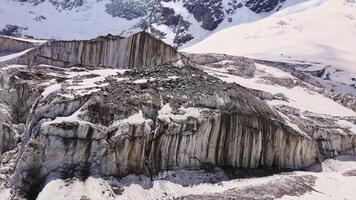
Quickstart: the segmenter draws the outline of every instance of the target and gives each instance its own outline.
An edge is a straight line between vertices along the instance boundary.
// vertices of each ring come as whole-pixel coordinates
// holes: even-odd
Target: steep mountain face
[[[156,2],[146,24],[147,30],[158,36],[165,41],[177,47],[179,47],[185,44],[189,45],[201,40],[206,37],[211,33],[233,25],[254,21],[283,8],[285,0],[274,0],[270,1],[258,0],[214,0],[206,1],[200,0],[196,1],[184,0],[166,0]]]
[[[136,0],[132,1],[124,0],[4,0],[0,6],[0,16],[3,20],[0,23],[0,34],[5,35],[19,36],[24,35],[32,35],[38,38],[79,39],[89,39],[94,38],[100,35],[111,34],[119,34],[126,36],[141,30],[145,30],[175,47],[192,44],[203,39],[213,32],[217,31],[230,26],[256,20],[261,18],[291,4],[300,2],[290,0],[291,3],[280,0],[267,1],[259,0],[212,0],[206,1],[200,0],[196,1],[190,0]],[[21,13],[21,15],[15,15],[12,13]]]
[[[125,36],[142,30],[142,25],[147,16],[151,6],[151,1],[103,0],[3,0],[0,6],[0,17],[7,20],[1,20],[0,25],[0,34],[16,36],[23,35],[31,35],[40,38],[75,39],[90,39],[95,38],[101,35],[114,34],[119,34]]]
[[[134,174],[146,176],[151,180],[159,179],[161,173],[168,170],[199,170],[214,171],[218,167],[232,172],[262,170],[266,172],[301,169],[339,155],[356,155],[355,97],[351,96],[340,101],[317,80],[310,77],[296,66],[282,67],[283,63],[257,62],[247,58],[217,54],[184,54],[145,33],[139,33],[127,38],[113,36],[81,41],[43,41],[2,37],[5,46],[1,52],[0,128],[0,193],[11,190],[13,199],[36,199],[53,180],[75,180],[86,181],[94,177],[116,182],[125,177]],[[306,187],[301,186],[299,194],[289,188],[272,196],[301,195],[310,190],[316,178],[300,176],[284,180],[275,187],[285,188],[285,182],[305,182]],[[114,186],[109,190],[110,199],[121,198],[122,190]],[[223,195],[239,196],[247,191],[238,189],[224,192]],[[183,198],[202,198],[197,195]]]

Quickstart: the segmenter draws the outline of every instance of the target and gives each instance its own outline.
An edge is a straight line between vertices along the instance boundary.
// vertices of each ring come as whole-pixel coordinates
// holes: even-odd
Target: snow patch
[[[178,112],[174,112],[169,103],[163,105],[161,109],[158,112],[158,118],[161,120],[169,122],[172,120],[175,121],[183,121],[191,117],[196,119],[200,117],[201,113],[204,109],[199,108],[191,107],[186,108],[182,106],[183,107],[179,108]]]
[[[42,99],[46,99],[50,94],[55,92],[61,89],[62,86],[61,83],[58,83],[51,85],[44,90],[41,95],[42,95]],[[51,80],[54,81],[56,80]]]

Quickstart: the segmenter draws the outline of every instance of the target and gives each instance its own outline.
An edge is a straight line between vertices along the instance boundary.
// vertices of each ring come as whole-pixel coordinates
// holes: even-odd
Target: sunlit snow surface
[[[340,0],[311,0],[287,8],[261,20],[228,28],[216,33],[199,43],[184,49],[181,51],[199,53],[221,53],[233,55],[245,56],[262,59],[273,60],[319,62],[339,68],[356,75],[356,4],[354,1]]]
[[[257,71],[254,77],[243,77],[230,74],[224,68],[220,69],[214,68],[206,68],[205,71],[212,75],[217,77],[227,82],[234,82],[238,84],[248,88],[255,89],[272,93],[272,94],[281,93],[287,96],[290,101],[281,101],[277,100],[267,101],[270,105],[286,105],[303,110],[321,114],[339,116],[355,116],[356,114],[355,112],[316,92],[310,91],[305,88],[298,86],[290,88],[284,87],[280,85],[273,84],[269,85],[262,81],[261,77],[267,74],[272,77],[287,77],[292,79],[297,80],[296,78],[287,73],[275,68],[264,65],[257,64]]]
[[[281,199],[303,199],[307,200],[314,199],[325,199],[329,200],[344,199],[355,199],[356,195],[355,191],[356,176],[346,176],[346,173],[356,169],[356,157],[345,156],[336,159],[332,159],[324,161],[321,166],[323,172],[299,172],[289,173],[257,178],[237,179],[222,181],[213,184],[209,183],[192,184],[192,186],[185,187],[176,182],[184,183],[188,185],[196,179],[202,179],[203,176],[207,179],[221,178],[223,174],[219,172],[215,174],[207,174],[201,171],[187,171],[167,172],[160,175],[160,179],[165,177],[166,180],[157,180],[150,184],[148,178],[133,176],[129,176],[118,182],[91,177],[84,181],[74,180],[53,180],[48,183],[39,195],[37,199],[41,200],[48,199],[78,199],[85,197],[92,199],[171,199],[178,197],[194,194],[198,194],[202,195],[207,194],[221,193],[230,189],[242,189],[253,186],[253,187],[271,183],[277,183],[283,180],[287,180],[296,176],[310,175],[317,178],[311,192],[308,192],[298,197],[285,195]],[[120,186],[122,194],[118,195],[114,193],[112,185]],[[178,181],[168,175],[174,173],[183,180]],[[171,177],[171,181],[166,177]]]
[[[140,30],[140,28],[136,27],[145,17],[142,17],[131,20],[127,20],[119,17],[113,17],[105,11],[105,6],[110,0],[87,0],[83,1],[83,6],[69,10],[59,10],[48,1],[46,1],[35,6],[31,3],[23,3],[11,0],[1,0],[0,7],[0,29],[4,28],[7,24],[19,26],[28,29],[21,32],[25,34],[31,35],[37,38],[44,38],[48,39],[52,38],[69,39],[90,39],[101,35],[114,34],[120,34],[124,32],[128,34],[136,32]],[[36,21],[36,17],[40,17],[42,16],[46,18],[44,20]]]
[[[282,10],[290,6],[303,2],[308,0],[290,0],[283,2],[278,6],[270,12],[266,12],[256,13],[250,10],[248,7],[244,6],[237,8],[233,8],[230,3],[235,3],[240,1],[223,0],[221,10],[224,14],[222,21],[215,29],[211,31],[207,30],[202,27],[202,22],[197,21],[191,13],[187,9],[184,5],[184,1],[168,1],[170,2],[161,1],[160,4],[161,7],[168,8],[174,10],[175,14],[180,16],[185,21],[190,22],[189,28],[185,32],[192,36],[192,39],[186,42],[183,46],[183,48],[193,45],[198,42],[204,39],[210,35],[224,29],[235,25],[239,25],[256,21],[264,18],[272,14],[278,10]],[[175,25],[171,27],[164,24],[159,23],[153,23],[152,27],[166,34],[164,38],[161,39],[170,44],[174,44],[174,40],[177,33]],[[232,12],[228,11],[231,7],[234,11]]]

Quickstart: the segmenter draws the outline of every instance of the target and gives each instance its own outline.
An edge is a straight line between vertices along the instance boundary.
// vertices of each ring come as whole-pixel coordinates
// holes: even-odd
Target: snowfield
[[[343,106],[339,104],[331,99],[312,91],[310,91],[305,88],[298,86],[290,88],[279,85],[271,84],[267,84],[261,79],[268,73],[271,77],[288,78],[293,79],[297,82],[297,79],[289,74],[278,69],[264,65],[257,64],[257,71],[254,78],[237,76],[232,74],[229,74],[226,69],[206,68],[205,67],[205,71],[212,75],[217,77],[224,81],[229,82],[229,83],[234,82],[247,88],[249,88],[263,91],[268,92],[272,94],[281,93],[285,95],[288,99],[288,101],[283,101],[277,100],[267,101],[268,104],[273,105],[288,105],[292,107],[297,108],[302,110],[325,115],[344,116],[354,116],[356,115],[354,111]]]
[[[0,29],[4,28],[7,24],[16,25],[27,29],[22,31],[23,34],[31,35],[37,38],[56,39],[91,39],[101,35],[114,34],[120,34],[124,32],[130,34],[140,30],[141,29],[135,26],[140,23],[145,17],[142,17],[131,20],[127,20],[123,18],[113,17],[105,11],[105,6],[110,0],[103,0],[99,1],[95,0],[85,0],[83,6],[69,10],[59,10],[48,1],[46,1],[35,6],[31,3],[26,2],[22,3],[17,1],[9,0],[1,0],[0,7],[0,17],[7,20],[0,20]]]
[[[279,6],[277,6],[269,12],[262,12],[258,13],[254,12],[245,6],[238,7],[232,8],[235,10],[231,12],[232,4],[243,1],[222,0],[222,11],[225,17],[223,19],[217,26],[214,30],[208,30],[203,28],[202,22],[197,20],[188,10],[184,5],[187,2],[183,1],[171,1],[167,2],[163,1],[160,2],[160,6],[164,8],[168,8],[174,10],[175,15],[182,17],[182,19],[190,23],[188,30],[182,30],[192,36],[192,39],[183,44],[178,48],[184,48],[195,44],[198,42],[203,40],[210,35],[229,27],[242,24],[249,23],[262,19],[278,11],[278,10],[282,10],[290,6],[298,4],[308,0],[290,0],[279,2]],[[154,29],[156,29],[166,34],[163,41],[170,44],[174,44],[174,40],[177,34],[178,34],[175,26],[167,26],[166,24],[154,23],[152,25]]]
[[[272,15],[261,20],[228,28],[216,33],[199,43],[181,50],[192,53],[219,53],[243,56],[259,59],[287,61],[295,61],[318,62],[336,67],[356,75],[356,3],[351,0],[310,0],[284,9]]]
[[[316,179],[311,191],[298,197],[285,195],[280,199],[287,200],[295,199],[316,200],[323,199],[328,200],[347,199],[351,200],[356,198],[355,188],[356,176],[347,176],[346,173],[356,169],[356,157],[344,156],[336,159],[330,159],[323,162],[322,164],[311,167],[310,171],[289,173],[257,178],[237,179],[222,181],[215,183],[193,183],[192,180],[196,180],[204,178],[209,179],[225,179],[224,175],[219,171],[214,174],[208,174],[201,171],[175,171],[162,173],[158,178],[162,178],[151,183],[147,177],[129,176],[118,182],[91,177],[85,181],[73,180],[54,180],[50,181],[38,196],[37,200],[52,199],[79,199],[85,197],[92,199],[123,199],[127,200],[132,199],[172,199],[175,197],[180,197],[194,194],[199,195],[217,194],[225,192],[232,189],[243,189],[247,187],[256,187],[271,183],[283,184],[283,181],[293,180],[293,177],[304,176],[310,176]],[[170,176],[175,173],[178,177],[186,177],[184,181]],[[113,190],[120,188],[121,195]],[[184,187],[181,183],[192,185]],[[319,170],[317,173],[311,171]],[[298,184],[306,184],[302,182]]]

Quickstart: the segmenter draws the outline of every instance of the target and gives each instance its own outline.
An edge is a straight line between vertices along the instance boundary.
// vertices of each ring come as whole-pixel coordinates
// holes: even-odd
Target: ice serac
[[[54,179],[78,178],[84,180],[91,176],[105,178],[119,178],[132,174],[143,174],[153,178],[160,172],[167,170],[186,170],[211,169],[219,167],[236,171],[243,169],[300,169],[319,162],[324,159],[344,154],[356,155],[356,137],[348,126],[353,120],[352,116],[335,118],[302,112],[286,105],[268,105],[266,99],[276,98],[280,101],[286,101],[283,95],[271,94],[255,89],[249,89],[234,83],[228,83],[222,80],[224,76],[235,75],[244,78],[257,78],[258,73],[262,73],[264,79],[259,80],[266,87],[273,85],[291,87],[301,87],[310,92],[314,92],[312,86],[288,77],[272,76],[276,69],[262,68],[251,59],[240,57],[215,54],[179,54],[172,48],[150,37],[144,33],[140,33],[126,39],[118,37],[103,37],[88,41],[54,41],[46,43],[8,62],[21,63],[29,66],[7,64],[2,69],[0,83],[2,95],[0,104],[8,114],[0,114],[6,117],[0,124],[9,123],[15,133],[0,132],[7,141],[0,143],[0,147],[7,159],[6,165],[16,172],[7,174],[6,181],[12,188],[14,198],[35,199],[43,187],[50,181]],[[126,57],[120,57],[119,45],[127,45]],[[23,133],[20,137],[20,144],[15,131]],[[25,130],[20,126],[26,122]],[[209,74],[207,69],[216,70]],[[132,68],[124,70],[116,68]]]
[[[3,37],[0,37],[0,52],[17,52],[34,47],[31,43],[23,42],[22,42],[15,40]]]
[[[64,82],[60,90],[39,101],[31,112],[32,116],[23,140],[15,175],[13,187],[17,195],[27,198],[35,196],[48,181],[54,178],[80,177],[84,179],[89,176],[110,177],[122,177],[129,174],[144,174],[152,176],[163,170],[188,169],[211,169],[215,167],[246,168],[254,168],[299,169],[315,163],[319,157],[317,143],[310,137],[300,134],[284,124],[284,120],[264,102],[255,96],[248,90],[236,84],[229,84],[211,76],[197,68],[189,66],[178,67],[168,64],[152,68],[129,70],[122,75],[116,75],[104,80],[108,85],[98,91],[85,96],[69,97],[72,92]]]
[[[0,53],[3,52],[18,52],[31,48],[35,47],[35,45],[33,43],[25,41],[23,41],[13,38],[4,36],[0,36]]]
[[[317,155],[316,159],[321,160],[343,154],[347,154],[356,155],[356,138],[354,126],[355,126],[356,115],[351,110],[354,110],[355,97],[350,94],[330,91],[322,85],[322,80],[315,79],[306,72],[299,70],[308,67],[308,65],[300,65],[288,66],[287,64],[275,63],[273,68],[268,68],[268,65],[259,65],[250,59],[242,57],[231,56],[223,54],[183,54],[187,63],[193,63],[202,69],[206,70],[209,74],[225,80],[243,84],[246,87],[251,87],[249,91],[270,105],[274,111],[282,115],[285,121],[283,123],[290,126],[300,134],[313,139],[317,145],[316,149]],[[265,91],[273,91],[270,86],[275,87],[292,89],[300,87],[307,91],[314,93],[314,99],[319,100],[324,98],[330,99],[337,105],[333,105],[342,111],[345,107],[352,109],[343,111],[349,111],[349,116],[339,116],[327,115],[323,112],[319,113],[315,113],[312,111],[304,111],[299,107],[288,106],[289,102],[295,101],[293,99],[289,100],[287,96],[282,93],[270,93]],[[254,83],[264,83],[264,85],[259,86]],[[270,103],[275,100],[279,103]],[[315,94],[321,94],[320,98]],[[291,73],[289,76],[285,72]],[[257,81],[247,81],[252,79]],[[278,69],[282,71],[273,71]],[[274,92],[278,92],[277,88]],[[344,114],[340,112],[338,114]]]
[[[11,62],[25,64],[46,64],[64,67],[76,65],[97,66],[102,66],[114,68],[134,68],[146,66],[153,66],[162,64],[168,61],[176,60],[180,57],[175,49],[145,32],[140,32],[129,37],[125,38],[118,36],[103,36],[92,40],[72,41],[51,41],[33,50],[27,54],[18,58]]]
[[[0,161],[2,157],[2,154],[6,152],[15,148],[19,140],[19,134],[21,134],[24,125],[20,123],[14,123],[14,119],[12,114],[14,110],[14,98],[17,95],[12,91],[11,93],[10,89],[11,87],[9,81],[9,76],[4,70],[0,69]]]

